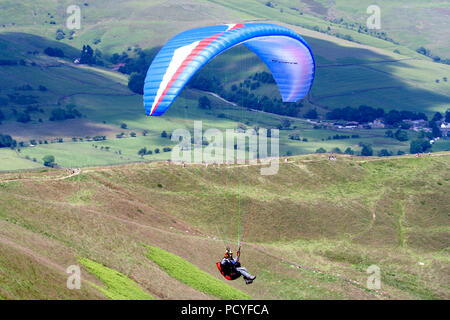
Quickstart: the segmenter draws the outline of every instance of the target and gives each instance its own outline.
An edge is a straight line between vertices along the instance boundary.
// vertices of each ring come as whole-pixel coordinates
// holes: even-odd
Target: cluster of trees
[[[139,94],[143,94],[143,89],[146,73],[152,61],[159,49],[160,48],[154,48],[147,51],[143,51],[139,48],[135,48],[134,51],[137,55],[134,57],[130,57],[127,52],[122,52],[122,54],[114,53],[109,60],[113,64],[123,63],[124,65],[117,70],[122,73],[130,75],[129,79],[128,86],[132,91]],[[127,49],[131,52],[131,47]]]
[[[376,109],[369,106],[362,105],[357,108],[352,107],[348,106],[343,108],[338,108],[334,109],[328,113],[327,112],[326,118],[330,120],[336,120],[355,121],[363,123],[371,122],[376,119],[384,116],[384,109],[380,108]]]
[[[65,33],[62,29],[57,29],[56,33],[55,34],[55,39],[59,41],[64,39],[66,34]]]
[[[0,148],[3,148],[8,147],[14,149],[17,145],[16,139],[15,141],[10,135],[6,135],[0,134]]]
[[[358,32],[358,33],[362,33],[367,34],[380,39],[391,42],[395,44],[399,43],[389,37],[387,33],[383,31],[381,32],[367,28],[367,26],[355,22],[351,23],[346,22],[342,19],[333,19],[330,21],[336,24],[339,24],[347,29],[354,30]],[[341,33],[336,31],[336,29],[333,29],[329,26],[323,29],[316,25],[316,26],[312,27],[312,30],[323,33],[329,34],[334,36],[338,38],[344,39],[350,41],[359,42],[354,40],[352,36],[348,34]]]
[[[51,115],[49,119],[51,121],[62,121],[67,119],[71,119],[78,118],[82,116],[80,112],[77,110],[75,105],[71,104],[68,104],[65,109],[61,108],[56,108],[51,111]]]
[[[158,154],[162,151],[158,148],[154,149],[154,151],[150,150],[145,147],[143,148],[142,148],[138,151],[138,155],[140,155],[142,157],[146,155],[152,155],[153,153]],[[168,152],[172,151],[172,148],[168,147],[164,147],[163,150],[163,152]]]
[[[422,112],[418,112],[418,113],[410,111],[406,111],[404,110],[402,111],[392,110],[387,113],[386,114],[384,118],[386,124],[391,125],[396,125],[400,124],[403,120],[423,120],[428,121],[428,117]]]
[[[258,81],[262,83],[269,84],[273,84],[275,83],[275,79],[274,81],[272,74],[269,73],[265,71],[261,71],[263,72],[257,72],[250,78],[254,80],[254,81]]]
[[[301,138],[299,134],[291,134],[290,136],[289,134],[289,139],[299,141],[308,142],[308,139],[306,138]]]
[[[96,63],[96,57],[94,53],[94,50],[88,45],[83,45],[81,52],[79,63],[82,64],[95,65]]]
[[[10,66],[17,65],[18,65],[18,61],[14,60],[2,59],[0,59],[0,65]]]
[[[57,48],[47,47],[44,51],[45,54],[49,56],[56,57],[61,57],[61,58],[65,56],[63,50],[59,48]]]
[[[436,62],[447,64],[450,64],[450,59],[442,59],[438,56],[433,54],[430,50],[422,46],[421,48],[416,49],[416,53],[417,52],[420,54],[427,56],[431,58]]]
[[[408,135],[407,131],[399,129],[395,131],[395,134],[392,130],[388,130],[385,132],[385,136],[390,138],[394,138],[400,141],[407,141],[408,139]]]
[[[26,123],[32,120],[29,114],[24,112],[17,112],[16,115],[16,120],[17,122]]]
[[[373,154],[373,150],[371,145],[366,143],[360,142],[358,146],[362,147],[361,152],[360,151],[361,156],[372,156]],[[345,154],[354,155],[355,151],[350,148],[352,147],[347,147],[345,151],[344,152]],[[340,148],[336,147],[331,150],[332,153],[342,154],[342,152]],[[324,153],[328,152],[322,147],[321,147],[314,152],[318,153]]]
[[[417,153],[421,153],[429,151],[431,151],[431,147],[432,147],[429,141],[425,139],[420,139],[421,138],[411,141],[410,146],[410,153],[412,154]]]
[[[203,96],[198,99],[198,107],[201,109],[211,109],[211,102],[209,98],[205,96]]]
[[[318,114],[316,109],[311,109],[305,113],[303,117],[307,119],[316,119],[318,118]]]
[[[143,90],[145,79],[145,75],[140,73],[135,73],[130,76],[128,84],[128,88],[132,91],[138,94],[143,94]]]
[[[252,92],[250,92],[260,86],[260,83],[273,83],[275,82],[271,74],[266,72],[255,73],[238,85],[232,85],[230,90],[226,90],[222,83],[217,77],[203,74],[205,73],[200,72],[192,78],[189,83],[189,87],[204,91],[214,92],[229,101],[234,102],[246,108],[250,109],[259,110],[280,115],[295,116],[299,116],[299,109],[303,106],[301,102],[293,103],[284,103],[281,99],[275,98],[272,99],[267,96],[259,96]]]
[[[8,97],[11,102],[15,104],[22,105],[26,105],[38,103],[37,97],[32,95],[24,95],[17,93],[13,93],[15,94],[7,94]]]
[[[334,140],[347,139],[351,139],[351,138],[353,139],[361,137],[357,134],[351,135],[352,136],[348,135],[341,135],[337,134],[333,136],[330,136],[326,139],[329,140]]]
[[[343,108],[337,108],[327,113],[326,118],[329,120],[334,120],[355,121],[363,123],[371,122],[378,118],[384,118],[385,122],[390,125],[400,125],[403,120],[422,120],[428,121],[428,117],[422,112],[402,111],[392,110],[386,113],[381,107],[376,109],[372,107],[364,105],[362,105],[357,108],[348,106]]]
[[[42,160],[43,160],[43,162],[44,166],[51,167],[52,167],[56,166],[55,159],[56,158],[52,155],[48,155],[44,156]]]

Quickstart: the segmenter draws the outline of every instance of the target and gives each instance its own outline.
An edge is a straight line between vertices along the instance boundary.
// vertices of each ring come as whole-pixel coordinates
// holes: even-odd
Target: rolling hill
[[[42,157],[48,154],[56,156],[57,162],[64,167],[74,167],[166,159],[168,155],[163,153],[140,157],[137,153],[140,148],[145,147],[152,149],[170,147],[173,143],[159,136],[163,130],[171,131],[180,127],[192,128],[192,120],[203,120],[205,127],[222,128],[235,128],[239,125],[273,128],[279,125],[283,117],[244,110],[206,93],[186,88],[163,119],[147,119],[144,115],[141,98],[126,87],[127,77],[106,67],[76,65],[71,62],[78,54],[78,50],[70,45],[29,34],[0,32],[2,59],[8,59],[25,63],[9,66],[0,66],[1,83],[0,100],[2,113],[6,116],[0,125],[0,133],[9,135],[26,146],[33,140],[37,146],[33,148],[22,148],[20,153],[1,150],[3,160],[0,170],[13,170],[39,167],[42,163]],[[304,36],[314,49],[317,62],[317,76],[311,93],[305,100],[300,113],[305,113],[313,107],[323,114],[334,107],[353,106],[364,104],[391,109],[423,111],[430,116],[436,111],[446,111],[450,99],[445,90],[449,85],[443,81],[436,83],[433,79],[447,74],[445,65],[403,56],[347,41],[293,26]],[[380,149],[408,152],[410,143],[384,137],[384,130],[358,130],[359,138],[336,141],[326,139],[337,134],[355,134],[350,130],[316,130],[305,120],[299,119],[291,126],[295,130],[281,130],[281,154],[294,154],[311,153],[321,147],[329,151],[337,147],[344,151],[347,147],[358,150],[360,143],[372,143],[376,154]],[[266,67],[244,47],[236,47],[212,60],[198,75],[214,74],[228,87],[237,84],[256,72],[267,71]],[[68,106],[75,105],[83,117],[62,121],[49,121],[52,110]],[[213,102],[213,110],[206,112],[198,108],[198,97],[208,95]],[[257,94],[279,97],[278,89],[273,85],[267,84],[256,90]],[[56,47],[64,51],[66,58],[62,59],[47,56],[42,52],[48,47]],[[29,113],[31,122],[21,123],[16,121],[17,113]],[[433,150],[440,151],[449,149],[448,141],[438,141]],[[297,134],[308,141],[298,142],[288,139],[291,134]],[[91,141],[94,136],[104,136],[106,141]],[[417,133],[410,131],[410,140],[415,137]],[[115,138],[123,132],[127,138]],[[137,134],[136,138],[129,138],[132,132]],[[149,131],[146,136],[141,135],[144,130]],[[126,129],[120,128],[123,123],[127,125]],[[64,144],[56,143],[63,138]]]
[[[449,153],[442,153],[419,158],[406,156],[384,159],[378,158],[340,157],[335,161],[329,161],[326,155],[289,157],[288,162],[281,161],[279,173],[273,176],[260,176],[259,166],[214,166],[192,165],[185,167],[160,163],[86,168],[73,175],[62,169],[0,174],[0,297],[9,299],[26,298],[106,298],[101,292],[122,296],[126,290],[160,299],[209,299],[215,297],[198,290],[199,286],[191,281],[183,282],[175,278],[177,270],[163,261],[191,264],[223,282],[214,263],[221,257],[226,244],[235,245],[242,228],[247,229],[242,252],[242,262],[258,279],[249,287],[239,280],[225,283],[256,299],[449,299],[448,245],[450,234],[448,223]],[[71,265],[79,265],[78,261],[89,267],[82,271],[82,290],[67,290],[65,269]],[[366,289],[366,268],[375,264],[381,269],[382,289],[376,292]],[[108,284],[114,274],[123,278],[123,286]],[[152,261],[147,258],[147,249],[144,245],[165,250],[152,249]]]

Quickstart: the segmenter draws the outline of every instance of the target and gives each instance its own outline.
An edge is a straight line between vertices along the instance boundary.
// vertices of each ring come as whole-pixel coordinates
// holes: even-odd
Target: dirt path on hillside
[[[53,268],[60,272],[65,274],[66,272],[66,268],[65,268],[60,265],[37,253],[10,240],[0,235],[0,243],[1,243],[18,251],[44,264]]]
[[[65,176],[52,178],[40,179],[36,179],[36,177],[24,178],[9,179],[5,180],[0,180],[1,183],[6,183],[20,181],[55,181],[64,180],[78,175],[82,172],[81,168],[76,168],[78,169],[72,169],[70,174]]]
[[[372,219],[367,229],[355,235],[350,239],[353,240],[360,238],[363,235],[369,232],[373,227],[375,223],[376,219],[376,210],[378,203],[382,198],[383,197],[385,192],[384,191],[380,198],[376,201],[373,208],[372,209]]]

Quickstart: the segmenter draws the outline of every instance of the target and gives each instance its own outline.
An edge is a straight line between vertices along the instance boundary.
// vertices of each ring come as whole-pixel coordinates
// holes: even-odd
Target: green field
[[[142,289],[135,282],[119,272],[113,270],[86,258],[79,258],[79,262],[90,272],[99,278],[103,282],[108,286],[105,288],[92,283],[90,284],[103,293],[108,298],[112,300],[154,300],[154,298]]]
[[[230,129],[241,125],[274,128],[282,121],[280,116],[245,111],[212,97],[213,109],[206,112],[197,108],[197,99],[206,94],[186,88],[164,117],[147,119],[143,111],[142,98],[127,89],[127,75],[111,71],[110,67],[83,67],[72,63],[82,45],[89,44],[101,50],[105,57],[115,52],[125,51],[132,55],[133,48],[151,49],[163,44],[172,36],[190,27],[221,23],[225,20],[234,21],[271,21],[283,23],[305,37],[313,50],[317,64],[315,82],[300,111],[300,115],[315,107],[321,116],[334,107],[368,105],[378,108],[424,112],[430,117],[437,111],[443,112],[450,107],[449,83],[443,80],[450,74],[450,66],[436,63],[401,44],[397,45],[326,21],[318,12],[333,5],[327,1],[300,3],[295,9],[289,2],[277,1],[276,8],[269,8],[263,1],[251,0],[244,7],[237,1],[198,1],[185,0],[150,3],[118,1],[106,9],[103,0],[81,6],[83,14],[82,28],[73,35],[73,40],[68,40],[68,31],[63,26],[66,16],[61,12],[69,2],[34,1],[6,2],[0,16],[4,22],[0,29],[0,59],[24,59],[26,65],[0,66],[0,109],[5,116],[0,125],[0,133],[9,134],[26,146],[34,139],[38,146],[31,148],[22,147],[18,155],[6,151],[1,170],[27,169],[40,166],[44,155],[53,154],[61,166],[74,167],[168,159],[169,153],[142,157],[136,153],[143,147],[152,150],[174,145],[169,141],[160,137],[162,130],[169,132],[181,127],[192,129],[193,120],[202,120],[205,128]],[[339,131],[313,130],[310,124],[300,119],[291,125],[297,129],[281,131],[280,155],[311,153],[321,147],[329,151],[336,147],[358,149],[358,142],[372,143],[375,153],[382,149],[407,152],[410,143],[400,143],[393,139],[385,139],[383,131],[358,131],[361,139],[339,140],[325,140]],[[199,74],[214,74],[229,88],[253,74],[267,69],[254,54],[241,46],[232,49],[208,63]],[[63,108],[72,103],[82,114],[82,118],[63,121],[49,121],[53,108]],[[355,41],[351,42],[311,30],[315,25],[324,30],[328,25],[336,32],[351,35]],[[68,59],[51,58],[41,52],[48,46],[61,48]],[[275,85],[262,85],[254,94],[280,97]],[[334,6],[343,12],[353,6],[355,13],[360,7],[348,2],[339,1]],[[16,112],[29,113],[31,120],[27,123],[16,123]],[[56,29],[63,27],[67,36],[61,41],[53,40]],[[287,139],[291,133],[298,134],[309,142],[298,142]],[[449,150],[447,142],[439,142],[435,147],[435,151]],[[107,136],[105,142],[90,142],[90,138],[97,135]],[[389,4],[389,14],[396,12],[395,5]],[[164,12],[166,19],[152,19]],[[126,135],[123,140],[115,137],[122,132]],[[83,138],[83,142],[72,142],[72,138]],[[128,138],[131,132],[136,132],[137,138]],[[126,131],[120,127],[123,122],[127,124]],[[53,143],[60,137],[65,143]],[[446,4],[439,3],[431,7],[437,8]],[[21,90],[27,84],[32,90]],[[149,131],[146,137],[142,136],[144,129]],[[38,90],[39,86],[45,86],[46,91]],[[225,114],[226,118],[218,118],[218,114]],[[414,6],[422,7],[415,1]]]

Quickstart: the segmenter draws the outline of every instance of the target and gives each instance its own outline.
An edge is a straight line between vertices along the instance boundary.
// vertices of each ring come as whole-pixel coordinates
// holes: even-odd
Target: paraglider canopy
[[[148,70],[144,86],[144,104],[147,116],[158,116],[163,114],[173,102],[183,88],[197,71],[209,61],[222,52],[236,45],[243,44],[255,53],[267,66],[271,72],[279,88],[283,101],[288,102],[295,102],[304,97],[310,89],[314,78],[315,70],[315,62],[310,48],[301,36],[288,28],[273,24],[261,23],[248,23],[213,26],[194,29],[183,32],[169,40],[157,54]]]

